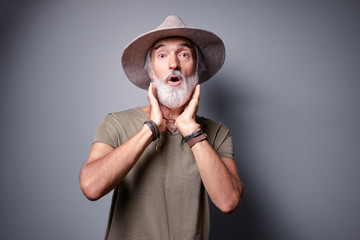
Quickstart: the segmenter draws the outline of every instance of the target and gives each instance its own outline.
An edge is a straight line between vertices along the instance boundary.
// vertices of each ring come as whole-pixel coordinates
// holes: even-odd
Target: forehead
[[[179,37],[170,37],[172,38],[168,38],[162,39],[156,42],[155,43],[152,48],[154,50],[156,50],[162,47],[174,47],[172,46],[179,47],[186,47],[192,49],[194,49],[194,47],[193,43],[189,40],[185,38]]]

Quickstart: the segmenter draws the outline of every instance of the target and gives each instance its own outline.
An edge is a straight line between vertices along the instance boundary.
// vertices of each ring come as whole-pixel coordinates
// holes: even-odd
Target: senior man
[[[200,83],[209,79],[222,67],[225,57],[225,50],[222,40],[213,33],[205,30],[186,26],[178,16],[169,16],[159,27],[138,37],[125,48],[122,57],[122,64],[126,75],[136,86],[148,90],[149,105],[107,115],[100,123],[97,128],[93,145],[88,158],[80,173],[80,186],[86,197],[91,200],[96,200],[114,190],[105,239],[208,239],[210,229],[208,196],[221,211],[227,213],[232,212],[239,204],[243,189],[233,158],[233,143],[229,130],[221,123],[196,115],[200,97]]]

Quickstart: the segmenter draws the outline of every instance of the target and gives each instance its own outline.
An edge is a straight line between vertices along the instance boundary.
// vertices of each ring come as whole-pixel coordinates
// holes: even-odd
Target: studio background
[[[263,0],[203,1],[199,0],[167,1],[15,1],[0,2],[0,160],[0,239],[103,239],[111,198],[111,194],[96,202],[90,202],[82,195],[78,181],[79,171],[87,158],[98,122],[108,113],[148,104],[146,93],[127,80],[121,66],[121,54],[124,47],[135,37],[156,27],[170,14],[179,15],[187,25],[203,28],[214,32],[223,39],[227,50],[227,58],[221,71],[212,79],[202,85],[199,114],[225,123],[231,129],[235,144],[236,163],[245,188],[243,200],[238,210],[228,216],[211,207],[211,239],[300,239],[339,239],[360,240],[360,173],[360,110],[359,105],[360,45],[360,1],[334,0],[325,1]]]

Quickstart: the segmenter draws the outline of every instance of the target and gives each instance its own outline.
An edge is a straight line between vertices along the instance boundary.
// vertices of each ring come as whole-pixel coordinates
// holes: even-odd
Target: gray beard
[[[184,106],[185,104],[190,98],[194,89],[198,82],[198,74],[196,73],[192,76],[185,78],[183,74],[179,71],[175,71],[170,73],[161,80],[153,73],[154,81],[156,85],[158,99],[161,104],[169,108],[178,108]],[[182,82],[179,86],[172,86],[167,83],[169,75],[177,75],[181,78]]]

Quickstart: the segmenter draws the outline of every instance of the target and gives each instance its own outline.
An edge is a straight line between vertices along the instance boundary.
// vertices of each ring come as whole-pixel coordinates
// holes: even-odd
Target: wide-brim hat
[[[202,61],[205,70],[199,72],[199,83],[203,83],[215,75],[222,66],[225,60],[225,48],[222,40],[215,34],[209,31],[193,27],[189,27],[177,16],[172,15],[167,17],[164,22],[155,29],[139,36],[130,43],[124,50],[122,56],[122,65],[125,73],[129,80],[142,89],[147,89],[151,81],[146,70],[144,68],[147,51],[152,47],[154,43],[162,39],[170,37],[183,37],[189,39],[197,46],[200,51],[199,61]]]

